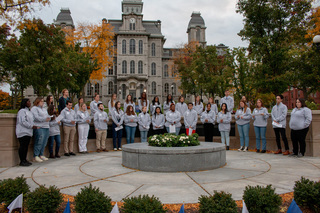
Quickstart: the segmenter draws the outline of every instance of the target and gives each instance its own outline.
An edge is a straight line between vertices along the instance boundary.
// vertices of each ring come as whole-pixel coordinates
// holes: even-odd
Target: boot
[[[282,150],[280,149],[278,150],[273,154],[282,154]]]
[[[55,159],[54,158],[56,157],[52,154],[54,153],[50,153],[49,158]]]

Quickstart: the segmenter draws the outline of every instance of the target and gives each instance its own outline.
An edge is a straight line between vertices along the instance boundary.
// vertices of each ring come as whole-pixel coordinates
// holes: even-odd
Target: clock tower
[[[123,0],[122,3],[122,13],[125,15],[134,13],[133,14],[141,15],[142,13],[143,8],[143,4],[142,0]]]

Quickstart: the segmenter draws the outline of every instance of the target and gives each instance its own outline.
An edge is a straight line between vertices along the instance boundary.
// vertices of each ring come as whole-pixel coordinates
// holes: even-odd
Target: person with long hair
[[[196,95],[195,102],[193,104],[194,106],[194,110],[198,113],[196,114],[201,115],[202,111],[203,113],[203,108],[204,108],[199,95],[197,97]]]
[[[157,96],[155,96],[150,105],[150,110],[152,115],[153,114],[155,113],[155,109],[158,107],[160,107],[161,110],[161,105],[159,99],[159,97]]]
[[[219,124],[218,126],[221,137],[221,142],[226,145],[226,149],[229,150],[230,142],[230,138],[229,136],[231,128],[231,123],[232,117],[230,112],[228,112],[227,104],[225,103],[224,102],[221,106],[221,111],[218,113],[217,118],[217,123]]]
[[[246,96],[242,96],[242,100],[244,100],[244,101],[249,108],[250,108],[250,103],[247,99]]]
[[[81,97],[78,98],[78,103],[74,106],[74,110],[76,114],[77,114],[77,113],[79,110],[80,106],[84,103],[84,99]]]
[[[149,110],[149,100],[147,100],[147,96],[146,92],[142,92],[141,95],[140,99],[138,101],[139,109],[141,113],[142,111],[142,107],[145,106],[147,107],[147,113]]]
[[[184,103],[184,99],[185,100],[183,96],[180,96],[179,99],[179,101],[176,105],[176,109],[182,116],[188,109],[188,107],[186,103]]]
[[[48,110],[48,108],[49,106],[54,104],[53,101],[53,96],[52,95],[48,95],[46,98],[46,101],[44,102],[43,109]]]
[[[78,127],[78,140],[79,152],[82,153],[88,153],[87,148],[88,135],[89,133],[90,125],[89,125],[92,119],[89,114],[87,110],[87,106],[86,104],[82,102],[79,106],[79,109],[76,114]]]
[[[112,115],[115,109],[115,106],[117,102],[117,94],[115,93],[113,94],[112,95],[111,100],[108,102],[109,116],[113,116]]]
[[[98,110],[100,111],[97,111],[94,117],[94,123],[96,135],[96,148],[98,153],[102,151],[107,152],[106,145],[105,145],[107,134],[108,124],[109,118],[107,112],[104,111],[104,107],[102,103],[99,103],[98,106]]]
[[[175,130],[176,130],[175,134],[178,135],[179,135],[180,130],[181,126],[181,114],[177,111],[175,109],[175,105],[176,104],[172,103],[169,110],[166,115],[166,121],[165,125],[168,133],[170,133],[170,126],[175,126]]]
[[[239,151],[243,151],[244,152],[248,151],[249,141],[249,133],[251,116],[251,112],[250,108],[248,108],[245,102],[246,101],[241,100],[239,104],[238,110],[236,112],[235,117],[240,137],[240,143],[241,147],[237,150]]]
[[[309,129],[309,125],[311,124],[312,118],[312,113],[310,109],[306,106],[305,101],[305,100],[300,98],[296,100],[296,106],[291,113],[290,121],[289,124],[291,131],[291,138],[293,146],[293,152],[291,156],[298,157],[302,157],[305,155],[306,147],[305,139]]]
[[[118,150],[121,151],[121,144],[123,127],[124,113],[120,108],[121,106],[121,104],[118,100],[115,104],[114,110],[112,112],[112,118],[113,122],[112,127],[113,139],[113,143],[114,151]]]
[[[50,121],[49,124],[50,128],[49,129],[49,142],[48,146],[49,150],[49,158],[60,158],[59,151],[61,143],[60,129],[61,123],[60,121],[56,122],[57,113],[56,109],[54,105],[49,105],[48,109],[48,113],[51,117],[52,116]],[[53,153],[54,141],[56,142],[55,150],[55,154]]]
[[[147,142],[147,138],[148,132],[150,128],[151,120],[150,115],[146,112],[147,109],[145,105],[142,109],[142,113],[140,113],[138,117],[139,129],[141,138],[141,142]]]
[[[99,94],[96,93],[94,97],[94,99],[90,104],[91,115],[93,118],[95,114],[98,110],[99,112],[98,105],[99,103],[103,103],[100,101],[100,98]]]
[[[188,110],[184,112],[183,117],[184,115],[184,123],[186,131],[186,134],[189,135],[194,134],[196,131],[196,127],[198,119],[198,117],[197,112],[193,109],[193,105],[192,103],[188,103]]]
[[[49,159],[44,156],[44,150],[47,144],[47,143],[49,136],[49,122],[51,119],[47,111],[48,110],[43,109],[43,107],[44,101],[42,97],[37,97],[34,102],[34,107],[30,108],[33,115],[34,121],[34,125],[40,127],[39,129],[34,129],[34,160],[37,162],[41,162]]]
[[[210,97],[208,101],[207,107],[210,102],[211,107],[211,111],[215,111],[214,112],[217,117],[218,113],[218,108],[216,103],[214,103],[214,101],[213,97]]]
[[[267,123],[269,115],[268,111],[264,106],[263,108],[263,103],[261,99],[258,99],[256,103],[256,107],[253,111],[252,120],[253,118],[254,122],[253,124],[256,138],[256,143],[257,153],[265,153],[266,151],[266,133]],[[262,142],[262,150],[260,150],[260,138]]]
[[[138,119],[137,115],[136,115],[132,106],[128,106],[127,109],[127,110],[124,116],[124,121],[126,133],[127,144],[134,143],[135,134],[137,125]],[[147,106],[143,106],[142,109],[145,107]]]
[[[58,110],[60,114],[61,112],[66,106],[67,99],[68,100],[70,100],[69,95],[69,91],[67,89],[63,89],[62,92],[62,97],[59,98],[58,105]]]
[[[157,134],[162,134],[164,133],[165,119],[164,115],[162,114],[161,109],[160,107],[156,107],[155,112],[152,116],[152,124],[154,132],[154,134],[159,135]]]
[[[165,116],[166,114],[170,109],[171,105],[171,104],[175,104],[175,102],[174,102],[171,94],[168,94],[166,100],[163,105],[163,109]]]
[[[225,92],[225,97],[223,97],[220,101],[220,108],[224,102],[225,104],[226,102],[228,112],[232,112],[231,113],[233,112],[234,104],[234,99],[230,96],[230,92],[229,89],[226,89]]]
[[[201,114],[201,118],[200,119],[204,126],[205,142],[213,142],[213,134],[214,126],[216,115],[214,111],[212,110],[211,109],[211,105],[212,104],[208,103],[205,111]]]
[[[31,103],[29,99],[25,98],[21,102],[20,108],[17,115],[16,131],[16,135],[20,144],[19,149],[20,166],[29,166],[33,164],[28,161],[27,162],[27,157],[28,149],[31,137],[33,136],[33,129],[36,129],[40,127],[35,126],[34,122],[33,115],[30,111]]]
[[[124,103],[124,112],[126,112],[127,108],[129,105],[133,106],[133,109],[135,109],[135,103],[132,98],[132,95],[129,94],[129,96],[128,94]]]

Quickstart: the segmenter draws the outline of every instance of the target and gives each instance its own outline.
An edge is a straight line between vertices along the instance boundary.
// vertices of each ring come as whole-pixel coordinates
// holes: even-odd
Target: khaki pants
[[[74,139],[76,132],[76,128],[75,126],[71,127],[67,126],[63,126],[64,134],[64,149],[65,153],[68,153],[73,152]]]
[[[99,149],[105,150],[104,149],[106,148],[105,145],[107,133],[107,130],[100,130],[96,131],[96,148]]]

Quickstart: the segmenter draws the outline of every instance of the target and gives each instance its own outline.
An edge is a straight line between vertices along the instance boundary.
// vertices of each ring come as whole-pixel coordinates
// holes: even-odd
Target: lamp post
[[[174,90],[174,86],[172,85],[171,85],[172,92],[172,96],[174,95],[173,88]]]
[[[320,35],[316,35],[313,39],[313,46],[318,50],[320,50]]]
[[[119,90],[119,100],[121,98],[121,94],[122,90],[120,88]]]
[[[92,102],[94,98],[94,87],[96,87],[92,84],[91,86],[92,90]]]

